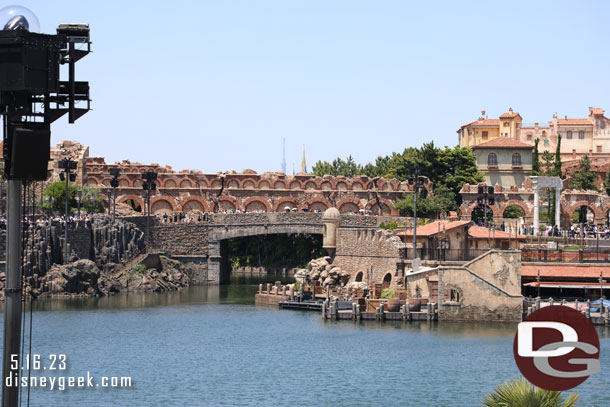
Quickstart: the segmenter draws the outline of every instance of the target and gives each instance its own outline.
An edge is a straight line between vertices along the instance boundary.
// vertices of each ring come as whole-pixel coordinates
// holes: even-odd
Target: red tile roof
[[[568,266],[559,264],[539,265],[522,264],[522,268],[521,271],[522,277],[536,277],[539,269],[541,277],[582,278],[599,278],[600,272],[603,272],[603,278],[610,278],[610,266],[578,265],[572,265]]]
[[[508,111],[510,112],[503,113],[500,117],[500,119],[511,119],[521,115],[519,113],[512,111],[512,109]]]
[[[533,149],[533,146],[510,138],[498,138],[493,140],[489,141],[473,146],[472,149],[481,148],[522,148]]]
[[[516,238],[520,240],[526,239],[526,235],[520,235],[516,236],[500,230],[491,231],[491,234],[489,228],[482,227],[478,226],[471,226],[469,229],[469,237],[473,239],[488,239],[489,237],[497,239],[514,239]]]
[[[497,127],[501,124],[499,119],[486,119],[484,120],[478,120],[461,126],[461,128],[472,126],[475,127]]]
[[[439,233],[439,229],[441,233],[446,232],[450,230],[468,225],[471,221],[436,221],[431,223],[417,227],[417,236],[433,236]],[[397,233],[398,236],[413,236],[413,229]]]
[[[601,108],[592,108],[591,106],[590,110],[590,114],[598,115],[602,115],[604,114],[604,110]]]
[[[558,126],[559,125],[586,125],[593,126],[592,122],[588,119],[580,119],[576,118],[574,119],[557,119]]]

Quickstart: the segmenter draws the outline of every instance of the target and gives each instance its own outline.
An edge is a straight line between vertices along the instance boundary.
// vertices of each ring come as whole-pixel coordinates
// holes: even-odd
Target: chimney
[[[513,110],[511,106],[509,109],[510,114],[511,113],[513,113]]]
[[[556,111],[553,115],[553,119],[557,119],[557,113]]]
[[[481,112],[481,116],[482,120],[486,120],[487,118],[486,114],[486,110],[482,110]]]
[[[535,122],[534,125],[536,129],[539,127],[539,123],[537,122]]]
[[[567,120],[567,115],[565,115],[565,119]]]

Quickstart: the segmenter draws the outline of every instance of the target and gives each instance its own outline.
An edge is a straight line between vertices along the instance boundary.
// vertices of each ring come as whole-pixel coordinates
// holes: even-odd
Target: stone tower
[[[330,256],[334,256],[336,249],[336,237],[337,237],[336,233],[337,229],[340,225],[341,221],[341,216],[339,210],[336,208],[332,207],[327,209],[324,213],[322,218],[324,226],[323,244],[323,248],[327,251]]]

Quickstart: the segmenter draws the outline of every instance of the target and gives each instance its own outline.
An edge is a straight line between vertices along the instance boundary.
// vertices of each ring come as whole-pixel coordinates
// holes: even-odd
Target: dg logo
[[[520,323],[514,340],[513,349],[515,360],[519,369],[526,379],[539,388],[554,391],[563,391],[576,387],[582,383],[591,375],[600,372],[599,352],[600,348],[599,340],[596,330],[589,320],[579,312],[571,308],[563,306],[549,306],[540,309],[529,315],[524,322]]]

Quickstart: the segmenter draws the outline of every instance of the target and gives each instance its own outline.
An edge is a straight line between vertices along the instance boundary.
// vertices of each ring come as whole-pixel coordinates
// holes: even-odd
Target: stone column
[[[539,195],[538,186],[536,183],[534,186],[534,212],[533,216],[534,216],[533,222],[534,226],[534,231],[535,235],[537,235],[539,230]]]
[[[560,230],[561,230],[561,226],[560,221],[561,223],[560,208],[560,202],[561,188],[555,188],[555,223]]]

